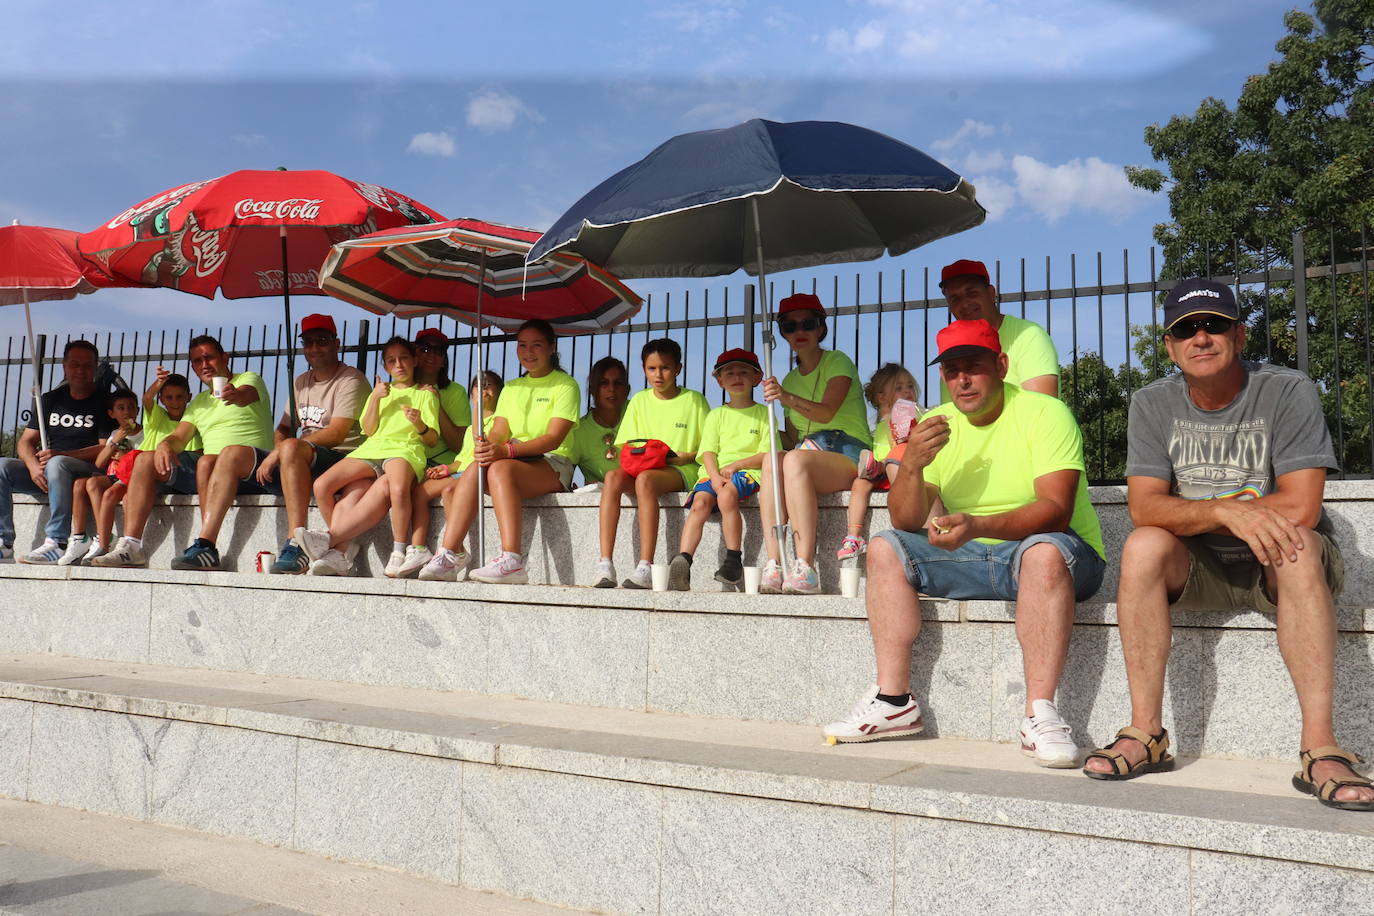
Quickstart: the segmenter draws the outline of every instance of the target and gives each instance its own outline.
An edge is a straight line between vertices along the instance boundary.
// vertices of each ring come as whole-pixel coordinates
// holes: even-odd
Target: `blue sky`
[[[354,2],[207,0],[198,3],[122,2],[10,0],[0,43],[0,218],[86,230],[164,188],[242,168],[322,168],[405,192],[451,217],[474,216],[542,229],[590,187],[676,133],[733,124],[750,117],[846,120],[879,130],[926,150],[972,180],[993,217],[983,226],[896,259],[838,267],[844,289],[874,289],[876,271],[918,273],[960,257],[1028,261],[1041,278],[1049,254],[1067,286],[1068,254],[1077,252],[1083,271],[1099,249],[1109,265],[1120,265],[1122,248],[1145,264],[1152,225],[1167,216],[1163,199],[1127,187],[1121,166],[1151,163],[1141,131],[1214,95],[1233,103],[1246,76],[1267,66],[1291,1],[1025,0],[837,0],[552,3]],[[276,321],[281,305],[272,299],[211,302],[164,291],[109,291],[35,309],[38,329],[90,332]],[[634,282],[641,293],[741,286],[741,274],[706,283]],[[351,308],[324,298],[298,303],[297,314],[325,307],[343,317]],[[23,332],[21,311],[0,313],[0,337]]]

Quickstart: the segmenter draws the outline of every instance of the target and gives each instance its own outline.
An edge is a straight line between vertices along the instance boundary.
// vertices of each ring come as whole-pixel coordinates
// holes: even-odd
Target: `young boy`
[[[611,559],[620,515],[622,493],[636,496],[640,534],[640,560],[634,572],[621,584],[624,588],[645,589],[652,587],[651,574],[659,521],[659,499],[664,493],[687,490],[698,480],[700,468],[695,459],[709,407],[702,393],[680,389],[676,382],[681,369],[681,346],[673,340],[662,338],[649,341],[642,349],[641,357],[648,387],[629,401],[616,436],[616,450],[631,440],[655,439],[665,442],[675,455],[668,458],[667,466],[642,471],[633,477],[618,466],[606,472],[599,510],[601,556],[597,566],[594,581],[595,587],[614,588],[616,575]]]
[[[691,564],[707,519],[719,504],[726,557],[713,577],[726,585],[738,587],[743,575],[742,554],[743,521],[739,504],[759,490],[762,465],[768,451],[768,407],[753,400],[752,393],[763,378],[756,354],[743,349],[730,349],[719,355],[712,373],[729,396],[726,404],[711,411],[706,420],[699,448],[703,473],[686,501],[691,510],[684,524],[680,541],[680,553],[670,562],[669,589],[681,591],[689,590]]]
[[[109,438],[96,463],[98,467],[108,468],[108,474],[94,476],[76,483],[85,485],[85,491],[73,493],[73,528],[67,551],[57,563],[64,565],[87,562],[103,554],[111,546],[115,510],[125,495],[134,460],[139,452],[151,450],[179,423],[190,400],[189,380],[183,375],[170,373],[158,365],[156,378],[143,395],[143,436],[135,450],[129,437],[139,428],[133,421],[139,402],[132,392],[122,391],[112,395],[110,415],[120,425]],[[93,539],[85,535],[86,503],[94,510],[97,536]],[[200,450],[199,437],[187,445],[189,450]]]

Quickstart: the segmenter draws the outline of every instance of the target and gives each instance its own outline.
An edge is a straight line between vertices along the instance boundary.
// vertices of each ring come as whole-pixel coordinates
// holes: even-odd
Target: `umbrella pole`
[[[478,362],[477,386],[479,394],[477,410],[476,426],[479,438],[485,441],[483,420],[482,393],[484,389],[486,368],[482,318],[483,295],[486,278],[486,248],[481,249],[476,304],[476,326]],[[477,466],[477,533],[476,554],[479,568],[485,565],[485,527],[484,523],[485,481],[484,469],[480,463]]]
[[[784,574],[789,566],[787,562],[792,546],[792,530],[789,522],[783,520],[783,509],[780,462],[777,444],[778,426],[774,404],[768,403],[769,454],[770,470],[773,482],[772,493],[776,523],[773,528],[779,548]],[[775,342],[764,262],[762,238],[757,196],[750,198],[755,230],[758,267],[759,294],[762,307],[760,312],[763,323],[763,340],[764,376],[773,377],[772,358]]]
[[[289,415],[294,429],[299,426],[299,419],[297,415],[297,406],[294,388],[294,344],[293,325],[290,306],[290,287],[287,254],[287,230],[285,226],[279,227],[283,279],[285,327],[287,342],[288,368],[287,382],[289,405]]]
[[[27,289],[23,289],[22,293],[32,367],[32,393],[40,440],[41,449],[45,451],[49,448],[48,434],[41,401],[40,369],[31,318],[30,306]]]

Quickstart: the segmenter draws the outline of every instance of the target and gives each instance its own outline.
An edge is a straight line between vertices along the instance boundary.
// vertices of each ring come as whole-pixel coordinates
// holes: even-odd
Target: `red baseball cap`
[[[942,288],[949,279],[964,276],[976,276],[981,278],[986,282],[991,283],[989,271],[983,262],[975,260],[962,259],[943,267],[941,274],[940,287]]]
[[[751,351],[740,348],[734,348],[723,352],[716,360],[713,371],[713,375],[717,373],[727,365],[731,363],[742,363],[760,372],[762,371],[757,355]]]
[[[930,361],[929,365],[976,354],[979,350],[1002,354],[998,333],[988,321],[981,319],[955,321],[937,333],[938,356]]]
[[[793,311],[808,310],[819,312],[824,316],[825,309],[819,297],[814,294],[802,292],[790,295],[780,300],[777,316],[779,317]]]
[[[414,342],[417,344],[428,341],[442,346],[447,345],[448,339],[446,334],[440,328],[425,328],[416,333]]]
[[[337,330],[335,322],[332,316],[317,313],[305,316],[301,321],[300,328],[301,337],[312,331],[324,330],[337,337]]]

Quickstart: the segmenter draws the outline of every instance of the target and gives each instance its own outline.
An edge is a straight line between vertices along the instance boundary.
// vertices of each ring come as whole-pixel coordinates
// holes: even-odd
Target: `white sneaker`
[[[384,569],[384,576],[391,578],[395,578],[399,577],[401,568],[405,561],[406,557],[406,552],[398,550],[393,550]]]
[[[42,545],[28,553],[17,557],[19,563],[31,565],[55,565],[63,554],[64,549],[59,546],[56,541],[47,537]]]
[[[94,541],[90,550],[81,561],[81,565],[93,565],[94,560],[108,553],[110,548],[106,547],[98,541]]]
[[[1032,702],[1033,715],[1024,718],[1019,731],[1019,736],[1022,753],[1033,759],[1036,764],[1043,767],[1064,768],[1073,768],[1078,766],[1079,749],[1071,736],[1071,728],[1063,722],[1053,702],[1039,699]]]
[[[828,724],[822,730],[828,744],[864,742],[921,733],[924,728],[920,707],[913,696],[905,706],[896,706],[876,698],[879,687],[875,684],[858,700],[846,719]]]
[[[469,574],[469,578],[477,581],[494,584],[528,584],[528,578],[523,559],[511,552],[502,552],[493,561]]]
[[[306,554],[311,561],[319,560],[331,549],[329,531],[320,531],[297,527],[292,535],[296,543]]]
[[[621,583],[621,588],[632,589],[652,589],[652,564],[646,561],[640,561],[632,574]]]
[[[104,568],[147,568],[147,557],[142,547],[133,546],[129,537],[121,537],[112,548],[100,556],[90,561],[90,566]]]
[[[396,577],[407,578],[417,575],[423,567],[432,560],[434,554],[425,546],[409,545],[406,550],[403,561],[397,569]]]
[[[65,551],[57,561],[58,566],[80,565],[80,561],[93,549],[94,543],[93,539],[84,536],[72,536]]]
[[[616,572],[613,562],[609,559],[602,559],[597,562],[596,569],[594,576],[594,587],[599,588],[614,588],[616,584]]]
[[[450,551],[446,549],[441,549],[419,570],[418,579],[428,581],[457,581],[466,576],[467,567],[469,562],[469,554],[465,551]]]
[[[783,577],[781,567],[778,561],[771,559],[767,559],[761,571],[759,592],[763,594],[781,594],[783,590]]]
[[[347,576],[351,575],[352,564],[342,552],[330,548],[310,564],[309,574],[315,576]]]

